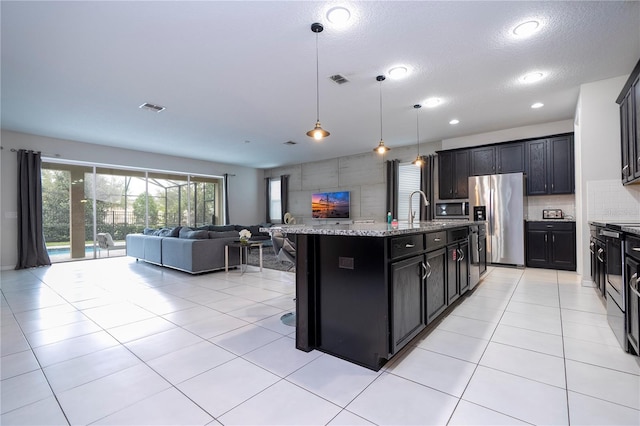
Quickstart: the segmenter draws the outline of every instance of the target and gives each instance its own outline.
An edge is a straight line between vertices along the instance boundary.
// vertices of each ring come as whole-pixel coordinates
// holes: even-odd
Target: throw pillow
[[[224,238],[238,238],[240,234],[236,231],[232,231],[216,232],[209,231],[209,238],[211,239]]]

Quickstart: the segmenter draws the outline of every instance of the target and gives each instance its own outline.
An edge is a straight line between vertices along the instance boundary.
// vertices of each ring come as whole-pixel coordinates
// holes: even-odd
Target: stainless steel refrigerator
[[[505,174],[478,176],[469,177],[469,214],[470,220],[485,221],[487,238],[486,249],[487,263],[525,266],[525,223],[527,208],[527,202],[525,194],[524,177],[522,173]]]

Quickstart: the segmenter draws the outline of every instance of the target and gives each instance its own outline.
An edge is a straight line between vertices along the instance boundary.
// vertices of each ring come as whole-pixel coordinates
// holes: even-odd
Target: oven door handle
[[[602,262],[605,262],[603,258],[602,259],[601,254],[605,251],[601,248],[598,249],[597,259]]]
[[[616,238],[620,239],[620,234],[621,233],[608,230],[601,230],[599,234],[607,237]]]

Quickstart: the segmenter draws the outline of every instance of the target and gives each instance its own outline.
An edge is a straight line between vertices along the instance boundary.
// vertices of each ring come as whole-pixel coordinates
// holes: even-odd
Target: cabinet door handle
[[[427,268],[424,262],[421,262],[420,264],[423,272],[421,278],[423,281],[428,277]]]
[[[426,262],[425,271],[426,275],[422,277],[424,278],[423,279],[429,278],[431,276],[432,272],[432,268],[428,261]],[[424,262],[423,265],[424,267]],[[428,270],[427,268],[428,266]]]
[[[640,297],[640,292],[638,292],[638,286],[640,283],[640,279],[636,279],[635,286],[633,284],[633,280],[637,275],[637,273],[631,277],[629,284],[629,286],[630,290],[638,297]]]
[[[405,246],[405,248],[414,248],[415,246],[415,244],[409,243],[408,242]]]
[[[636,247],[632,248],[633,252],[634,251],[640,252],[640,247]]]
[[[441,240],[441,238],[434,238],[434,242],[440,242]]]
[[[552,243],[555,243],[555,234],[552,234]]]
[[[590,245],[590,251],[593,255],[595,253],[594,249],[595,245],[595,243],[591,242]]]
[[[551,224],[545,226],[548,228],[553,228],[553,225],[549,225]]]
[[[545,234],[545,239],[544,237],[545,243],[545,245],[548,241],[548,235]]]
[[[598,250],[597,259],[602,262],[604,262],[604,260],[601,256],[601,254],[605,251],[601,248],[599,249]]]
[[[629,165],[625,165],[622,169],[622,174],[623,176],[627,176],[628,174],[629,169]]]

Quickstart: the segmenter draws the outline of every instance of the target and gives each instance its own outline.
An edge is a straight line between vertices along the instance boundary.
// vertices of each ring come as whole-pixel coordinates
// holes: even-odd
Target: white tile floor
[[[622,352],[607,324],[605,310],[594,289],[582,287],[575,273],[530,269],[492,268],[479,287],[430,333],[425,333],[377,373],[316,351],[307,353],[294,349],[294,329],[281,324],[278,317],[294,308],[294,274],[254,268],[242,275],[234,271],[194,276],[120,257],[91,261],[57,264],[49,268],[2,272],[1,399],[1,424],[100,424],[123,425],[158,424],[193,425],[216,424],[320,424],[343,425],[370,424],[448,424],[452,425],[547,424],[640,425],[640,366],[638,359]]]

